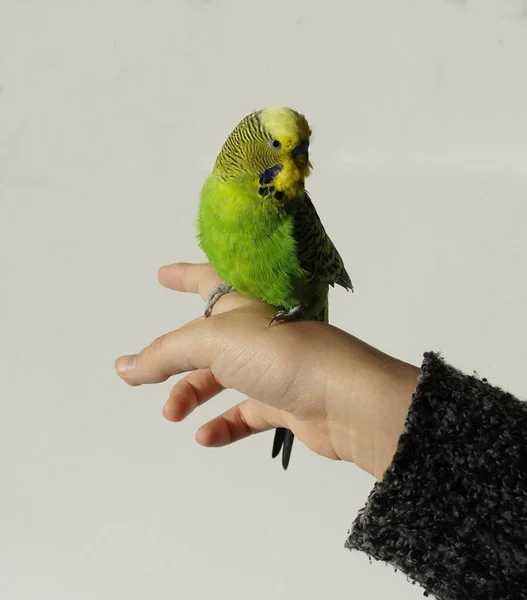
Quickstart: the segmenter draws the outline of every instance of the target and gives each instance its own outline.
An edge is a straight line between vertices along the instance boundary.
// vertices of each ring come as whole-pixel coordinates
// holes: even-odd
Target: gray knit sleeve
[[[363,551],[373,558],[391,564],[440,600],[506,600],[527,599],[527,404],[483,380],[463,374],[432,353],[426,353],[420,379],[394,459],[381,481],[376,484],[366,504],[355,520],[346,543],[347,548]]]

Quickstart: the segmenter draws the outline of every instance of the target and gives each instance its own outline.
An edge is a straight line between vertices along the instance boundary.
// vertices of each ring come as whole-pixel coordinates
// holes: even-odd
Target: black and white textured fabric
[[[394,459],[381,481],[376,484],[365,506],[355,520],[346,543],[347,548],[363,551],[372,558],[391,564],[423,587],[426,595],[432,595],[441,600],[527,600],[527,403],[477,377],[466,375],[449,365],[435,353],[426,353],[420,379]]]

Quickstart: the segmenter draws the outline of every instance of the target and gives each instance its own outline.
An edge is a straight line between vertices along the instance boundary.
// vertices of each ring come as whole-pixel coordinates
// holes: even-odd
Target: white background
[[[200,301],[161,289],[154,276],[159,265],[180,260],[203,260],[195,240],[194,223],[200,187],[226,135],[247,112],[268,106],[289,105],[305,113],[314,131],[309,189],[326,227],[344,258],[357,290],[354,296],[338,289],[332,293],[331,321],[391,354],[419,365],[424,350],[439,350],[451,362],[525,397],[527,164],[527,3],[516,0],[325,0],[207,0],[0,0],[0,597],[12,600],[44,598],[75,600],[331,598],[354,597],[365,600],[422,598],[400,573],[343,549],[347,531],[374,482],[353,465],[333,463],[313,455],[297,442],[287,474],[270,457],[271,433],[219,450],[201,448],[192,439],[198,426],[237,400],[232,392],[200,409],[182,424],[170,424],[159,414],[171,384],[130,389],[113,373],[113,360],[201,313]]]

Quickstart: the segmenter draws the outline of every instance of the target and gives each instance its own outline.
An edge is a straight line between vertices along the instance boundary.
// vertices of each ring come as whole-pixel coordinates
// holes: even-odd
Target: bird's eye
[[[281,144],[278,140],[271,140],[269,143],[270,147],[274,149],[274,150],[278,150],[281,149],[282,145]]]

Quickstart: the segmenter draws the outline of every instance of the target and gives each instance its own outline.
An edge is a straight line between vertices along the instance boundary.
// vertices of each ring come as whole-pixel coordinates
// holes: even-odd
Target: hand
[[[199,444],[210,447],[227,445],[253,434],[279,427],[287,427],[309,448],[325,457],[353,462],[379,479],[393,458],[419,374],[417,368],[387,355],[339,329],[323,323],[307,321],[267,326],[276,310],[263,303],[232,292],[220,300],[209,319],[198,318],[178,329],[158,338],[138,354],[120,357],[116,362],[116,371],[129,385],[163,382],[173,375],[190,372],[175,384],[163,409],[164,416],[171,421],[181,421],[195,409],[227,388],[237,390],[247,395],[247,399],[201,427],[195,437]],[[203,300],[220,280],[211,265],[182,263],[160,268],[158,277],[161,284],[171,289],[199,294]]]

